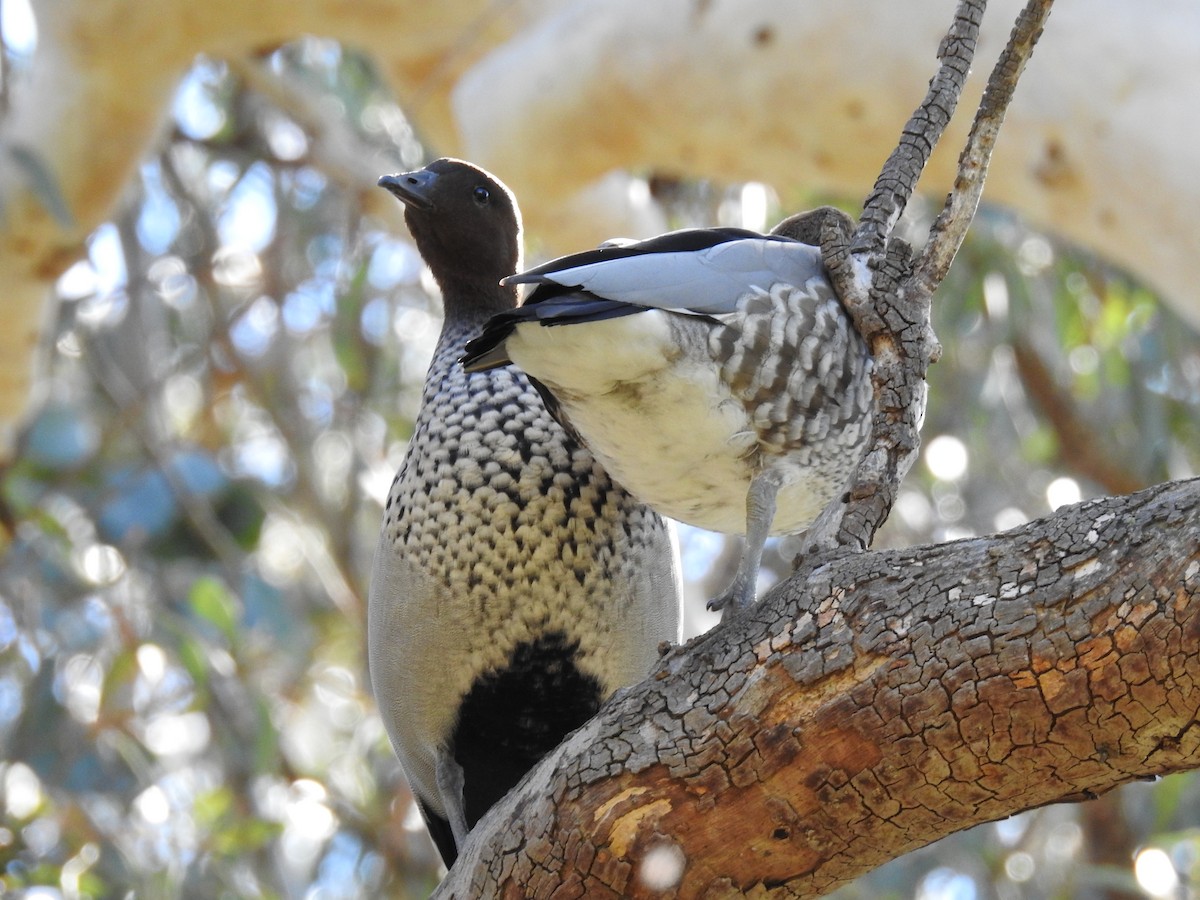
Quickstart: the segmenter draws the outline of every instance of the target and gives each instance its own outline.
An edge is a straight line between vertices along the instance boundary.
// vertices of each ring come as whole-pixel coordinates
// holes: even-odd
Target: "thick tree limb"
[[[675,873],[673,897],[818,896],[896,856],[964,828],[1048,803],[1092,797],[1125,782],[1200,766],[1200,479],[1077,505],[1008,533],[949,544],[843,557],[802,582],[792,579],[763,600],[750,616],[671,653],[648,681],[617,696],[481,822],[437,897],[649,897],[647,874]]]

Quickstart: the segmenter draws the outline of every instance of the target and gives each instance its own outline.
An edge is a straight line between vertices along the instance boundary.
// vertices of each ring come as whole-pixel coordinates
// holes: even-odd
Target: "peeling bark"
[[[810,897],[824,893],[896,856],[962,829],[1044,804],[1093,797],[1123,783],[1200,766],[1200,479],[1076,505],[1009,533],[947,544],[842,557],[808,577],[785,582],[742,618],[669,653],[649,680],[619,695],[543,763],[481,822],[437,897]],[[668,893],[648,887],[650,877],[664,877]]]

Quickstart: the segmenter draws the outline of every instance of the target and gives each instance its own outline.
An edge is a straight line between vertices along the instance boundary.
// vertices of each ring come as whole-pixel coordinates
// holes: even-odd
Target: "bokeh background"
[[[138,897],[422,898],[437,884],[439,866],[374,709],[365,668],[364,606],[382,499],[404,452],[440,319],[439,297],[397,215],[320,156],[295,97],[334,113],[345,143],[388,163],[368,176],[418,167],[440,151],[417,131],[369,58],[331,40],[307,38],[262,51],[254,67],[199,57],[179,87],[161,138],[142,162],[111,219],[93,231],[80,258],[60,274],[37,377],[44,394],[1,481],[8,536],[0,572],[0,895],[31,898]],[[985,207],[935,304],[935,324],[946,353],[933,369],[924,447],[880,542],[892,546],[949,540],[1011,528],[1070,502],[1200,473],[1200,344],[1196,332],[1132,277],[1027,225],[1013,213]],[[1126,788],[1086,804],[1049,807],[965,832],[889,864],[839,893],[844,898],[1180,898],[1200,895],[1200,780],[1190,773]],[[778,191],[758,182],[714,182],[651,169],[629,177],[669,227],[723,223],[762,229],[795,210],[834,201],[854,213],[862,197]],[[719,535],[682,529],[689,636],[713,625],[702,603],[727,577],[738,550]],[[38,45],[19,3],[5,0],[1,20],[4,90],[20,81]],[[773,541],[761,585],[786,574],[792,547],[788,540]],[[904,225],[918,241],[936,210],[918,201]],[[546,234],[529,233],[528,259],[550,251]]]

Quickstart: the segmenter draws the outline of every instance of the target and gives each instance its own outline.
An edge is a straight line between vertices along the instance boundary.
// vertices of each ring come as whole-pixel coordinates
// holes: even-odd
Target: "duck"
[[[516,307],[517,290],[502,281],[521,267],[521,219],[516,197],[497,177],[465,161],[443,157],[416,171],[383,176],[378,183],[402,203],[408,230],[441,291],[445,315],[407,452],[387,495],[368,596],[368,662],[373,692],[390,740],[444,864],[452,866],[472,827],[535,763],[593,715],[612,692],[645,678],[658,658],[660,643],[679,641],[681,585],[676,537],[670,524],[618,484],[583,443],[553,417],[526,375],[510,367],[467,373],[459,363],[467,342],[490,318]]]
[[[744,548],[731,583],[707,605],[730,616],[754,604],[763,549],[769,536],[804,532],[829,505],[841,499],[870,439],[873,399],[871,354],[832,286],[817,243],[821,220],[837,210],[824,209],[789,217],[767,233],[729,227],[681,229],[640,241],[613,240],[593,249],[557,258],[504,279],[504,285],[526,285],[529,292],[520,306],[493,316],[466,346],[461,362],[473,374],[513,366],[524,372],[563,425],[580,436],[608,472],[637,497],[667,517],[707,530],[745,536]]]

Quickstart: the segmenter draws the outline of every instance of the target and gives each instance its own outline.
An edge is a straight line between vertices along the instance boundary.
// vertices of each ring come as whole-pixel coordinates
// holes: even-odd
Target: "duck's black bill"
[[[433,204],[430,197],[437,175],[426,168],[412,172],[382,176],[377,183],[407,206],[423,210],[432,208]]]

